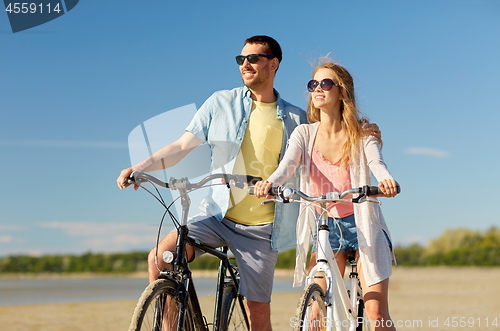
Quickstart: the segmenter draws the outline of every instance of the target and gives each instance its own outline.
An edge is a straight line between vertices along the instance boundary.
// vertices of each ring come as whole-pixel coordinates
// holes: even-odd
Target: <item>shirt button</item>
[[[245,119],[242,121],[245,123],[248,121]]]
[[[241,140],[243,138],[239,137],[238,136],[238,140]]]

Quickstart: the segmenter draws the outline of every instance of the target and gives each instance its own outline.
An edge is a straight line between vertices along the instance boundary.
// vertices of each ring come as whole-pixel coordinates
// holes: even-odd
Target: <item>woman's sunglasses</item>
[[[309,92],[313,92],[317,87],[319,84],[321,87],[324,91],[328,91],[332,89],[333,86],[335,86],[339,87],[339,84],[336,83],[332,80],[327,78],[328,79],[324,79],[321,81],[320,82],[316,80],[310,80],[307,85],[307,88]]]
[[[241,66],[244,62],[246,58],[250,64],[251,63],[253,64],[258,62],[260,56],[265,57],[271,59],[275,57],[275,56],[268,55],[264,54],[250,54],[246,56],[240,55],[236,56],[236,60],[237,64]]]

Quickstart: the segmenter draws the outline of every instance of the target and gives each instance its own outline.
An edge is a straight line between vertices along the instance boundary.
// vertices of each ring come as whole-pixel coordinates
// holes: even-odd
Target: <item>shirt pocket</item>
[[[281,152],[282,142],[282,130],[273,126],[269,125],[266,125],[263,140],[263,144],[266,149],[272,152],[277,152],[277,153]]]

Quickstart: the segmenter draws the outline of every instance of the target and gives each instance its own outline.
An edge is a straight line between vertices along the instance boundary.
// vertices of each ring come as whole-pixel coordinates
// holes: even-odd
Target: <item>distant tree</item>
[[[412,244],[408,246],[398,246],[393,249],[397,259],[398,265],[417,266],[447,265],[458,266],[500,266],[500,229],[492,227],[484,232],[460,228],[446,230],[438,237],[430,241],[428,245]],[[148,252],[140,252],[105,254],[96,254],[88,252],[79,256],[65,255],[48,255],[37,257],[23,255],[9,256],[0,259],[0,273],[78,273],[85,272],[108,273],[112,272],[121,273],[140,271],[147,271],[147,262]],[[205,255],[190,263],[191,269],[200,269],[217,270],[219,260],[213,256]],[[293,269],[295,265],[295,249],[279,253],[276,267],[280,269]]]
[[[423,246],[417,243],[414,243],[409,246],[405,247],[401,246],[396,246],[394,250],[394,254],[395,254],[398,265],[403,265],[414,266],[422,264],[422,255],[424,250]]]
[[[295,267],[296,255],[296,249],[291,249],[279,253],[276,265],[276,269],[292,269]]]

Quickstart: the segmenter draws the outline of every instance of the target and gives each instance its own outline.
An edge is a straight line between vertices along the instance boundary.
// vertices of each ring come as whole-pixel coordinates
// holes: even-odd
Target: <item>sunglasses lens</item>
[[[257,54],[249,54],[251,55],[244,56],[242,55],[236,56],[236,61],[238,65],[243,65],[243,64],[246,58],[248,61],[248,62],[253,64],[258,62],[259,60],[259,55]]]
[[[255,54],[251,54],[247,56],[248,62],[253,64],[258,62],[259,60],[259,55]]]
[[[330,79],[325,79],[321,81],[321,88],[326,91],[327,91],[331,90],[334,84],[334,82]]]
[[[315,80],[310,80],[307,85],[307,88],[309,92],[313,92],[316,88],[318,86],[319,82]]]

